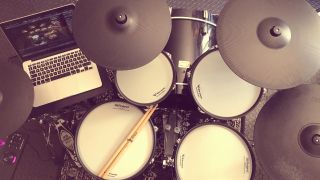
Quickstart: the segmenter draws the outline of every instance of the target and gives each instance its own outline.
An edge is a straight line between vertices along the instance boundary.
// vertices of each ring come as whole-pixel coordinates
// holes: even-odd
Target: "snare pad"
[[[139,68],[130,70],[119,70],[116,72],[116,76],[115,80],[116,86],[119,92],[124,98],[133,103],[139,105],[146,105],[155,104],[164,99],[168,95],[172,88],[174,83],[174,72],[172,63],[165,53],[161,53],[153,60],[149,63]]]
[[[177,175],[180,180],[193,180],[197,179],[206,180],[250,180],[252,173],[252,164],[253,160],[248,146],[245,140],[240,135],[230,128],[221,125],[211,124],[199,126],[191,130],[182,140],[177,150],[176,157],[176,171]]]
[[[124,140],[133,127],[143,115],[142,111],[136,107],[130,104],[122,102],[109,102],[98,106],[88,113],[85,117],[77,130],[76,141],[77,153],[83,166],[91,173],[97,176],[103,167],[111,157],[118,147]],[[126,149],[116,164],[111,170],[108,176],[106,174],[104,179],[127,179],[139,173],[146,165],[150,160],[154,147],[154,131],[150,122],[145,125],[145,126],[138,134],[130,145]]]
[[[212,116],[220,118],[228,118],[237,117],[244,114],[248,111],[255,105],[259,98],[263,89],[253,85],[243,80],[231,71],[225,63],[222,58],[218,50],[210,50],[199,58],[196,62],[192,70],[191,79],[191,89],[193,97],[200,108],[207,113]]]

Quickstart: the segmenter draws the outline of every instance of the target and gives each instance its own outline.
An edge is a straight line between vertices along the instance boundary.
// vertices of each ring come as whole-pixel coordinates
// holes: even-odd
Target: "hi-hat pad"
[[[305,0],[232,0],[227,3],[221,12],[217,25],[217,41],[222,57],[227,64],[238,76],[251,83],[258,86],[273,89],[284,89],[294,87],[308,82],[316,73],[320,67],[320,18],[312,7]]]
[[[266,104],[259,113],[254,130],[254,139],[257,158],[261,163],[266,172],[274,179],[289,180],[312,180],[319,179],[320,155],[320,85],[316,84],[317,85],[303,85],[290,89],[277,92]]]
[[[22,68],[14,67],[16,66],[11,64],[5,63],[0,63],[0,137],[5,137],[10,134],[17,130],[26,120],[31,112],[34,99],[34,92],[32,83],[27,74],[23,70]]]
[[[162,0],[98,0],[79,0],[76,6],[73,16],[73,34],[78,45],[87,57],[98,64],[105,66],[111,69],[124,70],[132,69],[140,67],[155,59],[162,51],[168,41],[171,30],[171,19],[168,5]]]

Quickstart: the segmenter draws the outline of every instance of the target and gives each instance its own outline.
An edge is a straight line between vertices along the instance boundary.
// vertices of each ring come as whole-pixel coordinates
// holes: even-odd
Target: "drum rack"
[[[244,120],[246,117],[228,120],[220,120],[200,112],[196,108],[195,110],[161,106],[154,114],[151,119],[153,123],[156,134],[156,147],[151,162],[140,175],[133,179],[145,179],[176,179],[176,177],[173,163],[167,155],[165,155],[166,149],[165,132],[168,127],[162,122],[167,122],[170,117],[174,113],[176,117],[176,127],[174,127],[174,132],[178,135],[172,151],[175,152],[179,141],[192,128],[198,125],[208,123],[217,123],[225,125],[232,128],[250,139],[252,121],[255,115],[255,108],[248,116],[244,124]],[[78,103],[72,106],[66,107],[55,113],[43,114],[37,117],[30,118],[28,122],[34,121],[41,122],[41,126],[46,126],[47,128],[61,118],[65,120],[64,126],[74,135],[78,124],[86,113],[93,107],[99,104],[111,101],[118,98],[115,89],[114,91],[110,91],[95,97]],[[91,175],[82,168],[78,168],[68,153],[65,153],[64,162],[60,170],[59,180],[67,180],[71,179],[78,180],[96,180],[97,178]],[[256,177],[258,176],[263,177],[263,172],[258,165],[256,168]],[[266,95],[262,97],[262,101],[266,101],[270,97],[272,93],[266,93]],[[48,134],[43,138],[58,138],[57,136],[53,137]],[[258,104],[256,109],[259,109],[263,102]],[[57,147],[48,147],[53,149]],[[54,150],[49,150],[50,152],[54,152]]]

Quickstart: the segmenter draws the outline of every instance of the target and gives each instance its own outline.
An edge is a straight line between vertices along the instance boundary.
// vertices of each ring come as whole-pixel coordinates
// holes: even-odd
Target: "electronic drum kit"
[[[157,0],[152,1],[142,0],[102,0],[96,1],[78,0],[73,17],[73,27],[75,39],[81,49],[92,61],[115,71],[115,85],[123,100],[107,102],[96,106],[85,115],[76,132],[76,151],[82,165],[90,173],[96,176],[134,125],[143,114],[143,107],[157,104],[165,100],[179,83],[188,86],[194,101],[204,113],[214,118],[227,119],[243,117],[254,108],[259,101],[265,89],[279,90],[267,102],[259,113],[254,130],[254,146],[250,145],[242,134],[222,124],[206,123],[195,126],[183,137],[177,147],[174,159],[176,176],[179,180],[200,179],[233,179],[242,180],[253,179],[255,168],[255,155],[269,176],[275,179],[318,179],[320,175],[319,167],[320,163],[320,87],[316,81],[320,67],[320,19],[314,9],[304,0],[282,0],[278,1],[262,0],[235,0],[227,2],[218,18],[217,24],[211,23],[208,14],[204,13],[208,20],[196,17],[174,17],[175,9],[170,12],[165,1]],[[31,83],[26,75],[13,66],[2,63],[0,67],[0,137],[6,136],[19,127],[31,112],[33,95]],[[136,136],[112,169],[102,179],[129,179],[141,173],[152,159],[156,138],[152,123],[150,120]],[[183,52],[183,46],[175,48],[169,45],[175,37],[170,33],[176,31],[178,22],[189,22],[189,28],[194,28],[194,23],[202,24],[199,33],[205,34],[216,25],[216,34],[217,44],[187,56],[194,59],[184,59],[174,53]],[[210,36],[205,40],[210,41],[215,37]],[[173,45],[183,45],[183,41]],[[188,42],[194,43],[194,39]]]

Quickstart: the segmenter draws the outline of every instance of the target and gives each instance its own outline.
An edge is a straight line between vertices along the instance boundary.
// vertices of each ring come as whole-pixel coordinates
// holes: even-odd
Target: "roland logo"
[[[199,83],[196,87],[196,91],[197,95],[201,100],[202,98],[202,97],[200,85]]]
[[[249,173],[250,163],[249,158],[248,157],[244,157],[244,174]]]
[[[153,94],[153,96],[158,97],[165,92],[166,88],[165,87],[163,88],[159,91]]]
[[[108,177],[117,177],[118,175],[119,174],[109,172],[108,175]]]
[[[180,162],[179,163],[181,168],[184,168],[184,164],[185,154],[182,154],[180,157]]]
[[[126,109],[129,109],[130,107],[128,105],[120,104],[115,104],[115,107]]]

